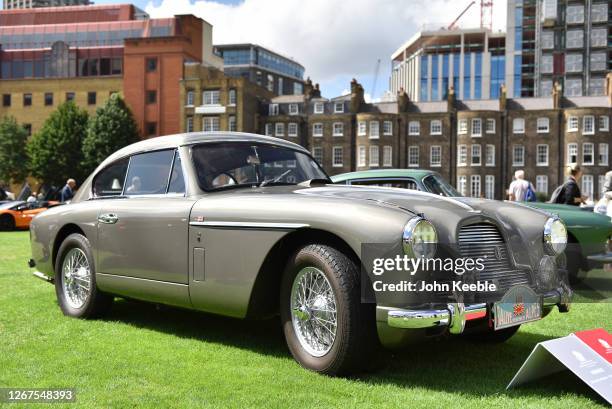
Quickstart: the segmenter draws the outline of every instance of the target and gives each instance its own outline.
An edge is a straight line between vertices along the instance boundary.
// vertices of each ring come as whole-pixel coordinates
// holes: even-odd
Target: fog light
[[[545,290],[549,290],[555,288],[557,284],[558,279],[557,272],[557,267],[555,262],[555,258],[550,256],[544,256],[541,261],[539,265],[537,276],[537,280],[538,288]]]

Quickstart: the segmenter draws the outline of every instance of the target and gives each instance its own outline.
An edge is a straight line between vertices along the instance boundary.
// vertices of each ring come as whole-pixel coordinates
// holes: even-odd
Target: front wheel
[[[60,308],[65,315],[78,318],[93,318],[101,316],[109,310],[113,300],[112,296],[99,291],[96,285],[94,262],[91,246],[87,238],[80,234],[71,234],[64,240],[59,249],[55,269],[55,284],[56,294]]]
[[[16,225],[15,220],[13,216],[9,214],[5,214],[0,216],[0,231],[11,231],[15,229]]]
[[[361,303],[359,268],[349,257],[334,248],[324,245],[313,244],[304,247],[297,251],[288,263],[281,285],[281,319],[287,344],[294,358],[305,368],[328,375],[339,375],[358,371],[366,367],[370,358],[375,356],[376,341],[374,305]]]

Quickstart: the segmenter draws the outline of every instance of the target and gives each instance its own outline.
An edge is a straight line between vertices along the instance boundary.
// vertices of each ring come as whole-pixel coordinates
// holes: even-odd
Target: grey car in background
[[[411,301],[401,293],[385,298],[378,293],[370,294],[365,249],[368,243],[389,243],[414,258],[436,243],[457,243],[456,257],[474,252],[493,255],[481,275],[496,283],[508,294],[522,287],[538,298],[540,319],[556,307],[567,312],[571,293],[563,278],[563,266],[557,264],[558,246],[567,240],[561,223],[540,212],[508,203],[462,198],[447,198],[425,193],[382,188],[334,185],[307,150],[295,144],[270,137],[236,133],[192,133],[145,140],[119,150],[104,161],[83,184],[70,204],[53,208],[37,216],[31,224],[32,265],[38,277],[54,283],[60,307],[65,315],[81,318],[99,317],[109,309],[115,295],[240,318],[260,318],[279,314],[289,349],[301,366],[327,374],[345,374],[361,370],[378,346],[400,347],[414,341],[461,334],[502,342],[515,333],[520,322],[499,328],[492,324],[498,299],[469,301],[456,291],[439,300]]]

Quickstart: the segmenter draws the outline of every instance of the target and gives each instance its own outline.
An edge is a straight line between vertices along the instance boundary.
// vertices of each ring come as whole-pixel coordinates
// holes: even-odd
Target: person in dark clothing
[[[563,191],[563,197],[560,203],[569,205],[578,206],[586,201],[586,197],[584,197],[581,193],[578,183],[583,173],[581,167],[575,164],[569,167],[570,174],[567,181],[564,186]]]
[[[65,186],[61,189],[60,194],[60,200],[61,202],[65,202],[71,200],[74,195],[74,189],[76,186],[76,181],[73,179],[68,179]]]

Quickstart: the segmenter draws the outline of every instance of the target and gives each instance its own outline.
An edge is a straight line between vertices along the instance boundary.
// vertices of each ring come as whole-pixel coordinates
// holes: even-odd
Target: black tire
[[[3,214],[5,215],[0,215],[0,231],[10,231],[15,230],[16,226],[15,220],[13,216],[9,214]]]
[[[327,375],[344,375],[371,368],[371,360],[377,358],[379,348],[375,323],[375,309],[373,304],[361,303],[361,296],[359,268],[351,259],[341,252],[329,246],[317,244],[312,244],[299,249],[290,259],[284,273],[281,285],[280,315],[284,333],[289,350],[300,365],[308,369]],[[314,267],[322,272],[332,288],[335,300],[337,321],[335,338],[330,350],[322,356],[314,356],[304,348],[295,331],[290,310],[292,286],[297,275],[304,267]]]
[[[515,335],[519,329],[521,325],[517,325],[512,327],[501,329],[496,331],[491,328],[487,328],[479,331],[474,331],[465,335],[470,341],[484,343],[490,343],[492,344],[505,342]]]
[[[68,236],[62,243],[59,249],[55,265],[55,287],[57,299],[60,307],[64,315],[77,318],[96,318],[105,315],[109,310],[113,301],[113,296],[102,292],[98,289],[96,284],[95,269],[93,254],[90,243],[86,237],[80,234],[75,233]],[[76,308],[69,303],[64,292],[63,287],[65,278],[62,270],[62,266],[67,255],[72,249],[80,249],[84,254],[90,267],[90,291],[81,307]]]

